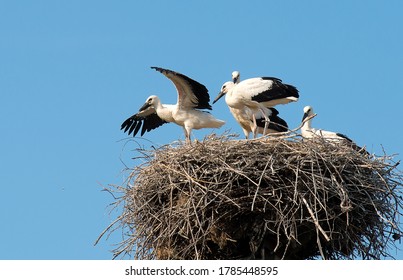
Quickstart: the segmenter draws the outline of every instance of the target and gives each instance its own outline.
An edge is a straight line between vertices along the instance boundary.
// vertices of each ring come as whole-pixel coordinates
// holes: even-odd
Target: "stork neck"
[[[227,84],[227,90],[225,96],[226,101],[230,99],[232,95],[232,91],[236,85],[237,84],[235,84],[232,82],[231,82]]]
[[[312,126],[311,128],[311,119],[305,122],[304,123],[302,127],[303,130],[311,130]]]
[[[231,91],[236,85],[234,82],[230,82],[229,84],[228,82],[227,89],[230,94]]]
[[[157,111],[164,108],[164,107],[160,101],[159,99],[157,100],[156,101],[154,105],[155,110]]]

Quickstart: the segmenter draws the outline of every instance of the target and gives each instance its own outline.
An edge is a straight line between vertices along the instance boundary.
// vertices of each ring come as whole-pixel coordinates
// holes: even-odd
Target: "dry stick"
[[[259,187],[259,184],[254,181],[244,174],[238,170],[235,169],[230,166],[224,161],[222,159],[222,163],[231,171],[245,178],[256,186]]]
[[[254,209],[254,206],[258,191],[264,174],[268,166],[270,161],[267,161],[267,162],[263,170],[259,179],[258,183],[254,196],[251,207],[251,211],[255,210]]]
[[[318,248],[321,255],[324,260],[325,258],[322,248],[321,243],[318,232],[319,229],[322,233],[323,234],[324,233],[326,239],[327,235],[324,232],[322,228],[320,226],[317,220],[314,216],[314,214],[312,210],[310,208],[306,200],[306,199],[301,196],[302,199],[308,210],[308,211],[313,219],[316,226],[316,230],[317,234],[316,235]],[[318,201],[321,205],[323,209],[326,209],[322,204],[318,198],[316,193],[317,191],[316,182],[314,178],[313,180],[314,187],[314,191],[313,195],[315,196],[315,207],[316,209],[316,204]],[[311,168],[312,170],[313,166],[311,163]],[[318,160],[317,157],[316,160]],[[327,240],[328,241],[331,239]]]
[[[323,259],[326,259],[323,252],[320,239],[318,233],[317,235],[317,242],[319,251]]]
[[[316,218],[312,210],[307,202],[305,198],[300,195],[301,198],[308,210],[315,224],[319,230],[328,242],[330,239],[326,233],[322,228]]]
[[[197,246],[197,240],[196,240],[194,235],[192,229],[190,229],[190,233],[192,237],[193,245],[195,251],[196,257],[196,259],[199,259],[199,254]],[[196,206],[194,204],[193,198],[191,201],[193,207],[197,222],[198,222],[200,230],[202,227],[199,218],[197,214]],[[189,221],[188,224],[189,225],[190,225]]]
[[[183,146],[173,147],[163,147],[169,151],[157,151],[158,155],[157,158],[152,157],[152,162],[144,165],[139,169],[135,168],[136,173],[134,177],[140,176],[141,180],[136,181],[134,187],[139,190],[140,197],[136,196],[134,191],[130,193],[128,191],[125,197],[121,198],[126,200],[128,207],[129,215],[125,218],[121,220],[123,226],[133,231],[133,226],[136,231],[140,231],[136,236],[132,235],[122,243],[124,245],[116,250],[117,255],[122,252],[129,254],[133,244],[133,238],[138,240],[136,249],[139,254],[146,258],[151,256],[152,253],[149,248],[159,248],[159,245],[152,242],[152,235],[156,233],[155,229],[158,228],[157,233],[161,233],[160,243],[167,235],[174,234],[169,231],[177,230],[174,225],[176,221],[172,221],[172,227],[164,229],[158,220],[151,224],[151,215],[147,212],[152,210],[156,215],[155,217],[162,217],[167,215],[169,209],[164,210],[163,213],[158,213],[151,209],[144,207],[144,203],[148,203],[155,200],[154,192],[156,191],[162,195],[169,194],[170,188],[160,188],[156,189],[152,186],[157,186],[162,178],[158,176],[154,179],[148,179],[155,174],[160,175],[162,169],[169,167],[179,172],[172,172],[172,178],[180,177],[182,183],[183,178],[188,179],[191,184],[195,186],[194,195],[193,208],[203,206],[199,203],[209,203],[205,207],[226,207],[226,203],[231,201],[228,196],[232,196],[228,188],[231,187],[232,177],[228,178],[228,172],[248,179],[249,185],[260,185],[250,179],[258,172],[264,167],[267,171],[271,167],[264,161],[268,160],[272,163],[273,160],[267,158],[267,155],[262,154],[262,159],[257,167],[253,165],[250,169],[246,170],[242,166],[244,162],[248,165],[255,162],[246,155],[255,154],[260,156],[259,153],[262,149],[270,148],[275,150],[274,154],[279,153],[284,157],[292,170],[297,171],[296,177],[300,176],[303,188],[314,196],[313,197],[305,196],[305,201],[297,198],[298,194],[294,198],[289,206],[295,207],[290,209],[281,207],[275,211],[281,215],[275,223],[274,228],[280,229],[282,225],[286,230],[290,227],[290,222],[289,218],[295,218],[295,214],[300,208],[302,213],[303,203],[308,204],[311,208],[307,207],[311,216],[313,214],[316,218],[312,224],[316,226],[316,238],[322,236],[317,226],[318,222],[322,223],[318,216],[314,207],[311,203],[313,200],[318,199],[317,195],[309,186],[312,182],[306,178],[309,182],[305,182],[305,178],[312,172],[312,179],[314,184],[324,188],[325,194],[330,195],[335,195],[335,190],[327,188],[335,179],[341,176],[354,176],[354,169],[351,171],[347,165],[348,173],[344,175],[344,170],[345,162],[341,162],[342,168],[337,172],[340,162],[332,162],[333,158],[339,158],[344,159],[346,151],[338,149],[329,149],[325,146],[313,144],[307,142],[296,142],[292,137],[287,137],[292,141],[281,141],[284,140],[265,142],[267,141],[253,142],[254,145],[250,145],[246,148],[246,142],[241,143],[237,141],[224,141],[229,138],[219,137],[221,138],[209,138],[207,142],[198,143],[194,150],[186,149],[181,149]],[[401,186],[402,182],[398,174],[387,174],[382,170],[378,173],[380,185],[385,185],[382,190],[382,194],[379,194],[380,190],[375,185],[371,185],[372,181],[368,183],[364,177],[366,172],[359,174],[358,182],[353,181],[346,185],[344,190],[354,193],[359,193],[364,192],[360,189],[355,189],[362,183],[368,191],[368,196],[371,205],[371,199],[375,196],[381,195],[382,205],[375,203],[378,208],[377,211],[382,213],[384,220],[380,219],[383,224],[388,224],[383,221],[389,219],[391,223],[395,220],[390,212],[386,211],[391,203],[382,203],[383,199],[389,199],[385,195],[389,193],[396,200],[395,209],[391,208],[390,211],[395,210],[393,213],[397,212],[397,205],[401,205],[401,199],[394,193],[395,189],[394,185]],[[230,165],[232,169],[227,168],[221,163],[221,172],[219,172],[219,179],[215,177],[213,180],[205,179],[214,175],[214,172],[210,172],[206,169],[201,170],[202,174],[192,165],[188,166],[194,160],[201,162],[207,161],[212,154],[208,157],[204,152],[205,148],[208,154],[213,150],[219,150],[225,154],[226,158],[232,162]],[[292,162],[287,160],[291,157],[299,163],[301,158],[293,158],[299,155],[303,157],[309,155],[310,149],[313,153],[312,157],[320,162],[319,166],[331,167],[330,170],[336,170],[335,177],[320,179],[320,174],[316,174],[319,170],[316,168],[310,172],[304,170],[302,165],[296,165]],[[195,242],[200,236],[205,234],[205,231],[193,231],[194,236],[191,243],[184,246],[178,244],[179,253],[170,258],[185,256],[194,257],[194,250]],[[260,181],[264,179],[269,180],[269,184],[273,183],[273,186],[280,184],[277,186],[288,186],[289,178],[273,178],[265,176],[267,173],[262,175]],[[359,161],[359,168],[366,168],[367,164],[371,170],[375,169],[385,169],[380,161],[376,167],[375,165],[378,161],[373,162],[369,161]],[[216,196],[220,205],[218,206],[215,201],[201,201],[196,198],[202,194],[203,190]],[[264,202],[266,199],[268,204],[272,205],[271,199],[265,197],[266,194],[261,193],[263,186],[260,186],[259,193],[249,197],[250,200],[254,199],[254,204],[263,199]],[[377,252],[380,242],[375,238],[371,248],[368,247],[366,254],[377,257],[380,253]],[[248,206],[250,210],[250,204],[248,205],[235,199],[237,201],[232,201],[239,209],[244,210]],[[181,157],[185,156],[185,160],[187,168],[180,168],[183,162],[176,156],[179,152]],[[280,192],[274,199],[282,200],[283,194],[287,199],[288,190],[283,190],[287,193]],[[358,250],[364,250],[365,246],[365,241],[357,241]],[[329,258],[334,258],[336,255],[343,258],[343,253],[336,252],[330,252]],[[135,221],[140,221],[143,216],[150,221],[144,221],[147,225],[140,225]],[[185,223],[190,223],[189,219],[194,219],[194,209],[188,209],[193,216],[186,219]],[[358,205],[357,210],[361,209],[358,218],[362,217],[360,213],[366,210],[365,206]],[[203,258],[203,248],[197,247],[199,250],[197,258]],[[316,201],[320,207],[326,210],[330,206],[325,204],[321,206],[321,201]],[[136,210],[134,223],[130,218],[131,211]],[[173,211],[176,220],[179,216],[180,208]],[[275,251],[278,251],[280,232],[277,236],[278,241]],[[209,163],[201,165],[201,168],[209,168]],[[192,157],[194,153],[202,153],[201,157],[196,154],[197,157]],[[290,185],[295,187],[296,182],[292,180]],[[378,231],[382,229],[378,222],[377,223]],[[272,165],[272,170],[276,171],[278,168],[274,164],[274,170]],[[203,221],[203,215],[196,217]],[[341,245],[339,246],[343,246],[344,242],[340,239]],[[322,258],[326,252],[321,251]],[[281,212],[288,209],[287,214]],[[326,232],[327,234],[331,234],[332,230]],[[398,178],[394,183],[393,178]],[[365,231],[364,238],[368,235]],[[144,242],[144,237],[149,241]],[[151,169],[147,169],[149,165],[151,165]],[[373,235],[379,235],[375,231]],[[320,246],[320,240],[324,241],[320,238],[318,245]],[[166,183],[161,181],[162,186]],[[330,160],[326,155],[331,156]],[[230,210],[227,214],[231,215]],[[273,155],[273,152],[268,153]],[[354,232],[349,232],[354,235]],[[351,241],[354,242],[354,237]],[[324,248],[319,247],[319,250]],[[372,180],[370,177],[368,180]],[[305,145],[301,146],[302,143]],[[196,187],[197,185],[200,189]]]
[[[203,190],[212,192],[221,196],[234,203],[234,205],[235,205],[240,208],[240,206],[236,204],[236,202],[227,196],[223,194],[220,192],[215,192],[217,191],[207,189],[206,187],[199,183],[199,182],[210,183],[210,182],[199,180],[193,178],[186,172],[183,173],[176,170],[167,165],[164,165],[164,167],[172,171],[173,172],[183,176],[189,179]],[[254,181],[247,177],[246,178],[256,185],[256,184]],[[235,172],[237,170],[232,169],[231,170]],[[232,168],[230,167],[228,166],[228,168]],[[203,192],[204,194],[206,193],[204,192]]]
[[[381,219],[385,222],[391,226],[396,229],[397,228],[395,224],[391,221],[390,222],[387,218],[383,217],[381,211],[379,211],[377,206],[375,205],[374,201],[371,201],[372,204],[377,214],[380,218]]]
[[[289,138],[292,133],[294,133],[302,128],[303,125],[309,120],[313,119],[313,118],[318,115],[316,114],[313,115],[308,117],[302,121],[300,125],[296,128],[295,129],[283,132],[272,133],[272,134],[267,135],[263,135],[259,137],[252,139],[241,139],[244,141],[254,141],[259,140],[266,139],[271,136],[275,136],[275,139],[280,139]]]
[[[103,231],[102,232],[98,238],[96,240],[94,244],[94,246],[97,245],[100,240],[104,235],[104,234],[112,228],[117,222],[121,220],[123,215],[121,215],[116,219]]]

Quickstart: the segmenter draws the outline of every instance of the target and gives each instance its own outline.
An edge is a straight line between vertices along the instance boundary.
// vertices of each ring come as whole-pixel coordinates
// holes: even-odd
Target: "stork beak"
[[[214,104],[216,102],[226,94],[226,93],[221,91],[218,95],[214,100],[212,103]]]
[[[151,105],[146,102],[139,110],[139,112],[140,112],[150,107]]]
[[[304,113],[303,117],[301,121],[302,122],[308,117],[308,113]]]

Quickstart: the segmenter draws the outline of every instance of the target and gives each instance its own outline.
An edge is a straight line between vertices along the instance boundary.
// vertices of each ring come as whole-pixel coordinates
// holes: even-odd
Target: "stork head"
[[[310,106],[305,106],[303,110],[304,112],[304,114],[302,120],[303,121],[307,118],[314,115],[314,112],[312,107]]]
[[[152,106],[155,107],[156,107],[156,105],[160,102],[159,98],[155,95],[150,95],[152,96],[149,96],[144,104],[139,110],[140,111],[142,111]]]
[[[234,82],[230,81],[227,82],[222,85],[221,90],[216,98],[214,99],[213,104],[216,102],[222,97],[230,91],[234,86],[235,85]]]
[[[233,71],[232,74],[232,80],[234,84],[236,84],[240,82],[240,75],[239,71]]]

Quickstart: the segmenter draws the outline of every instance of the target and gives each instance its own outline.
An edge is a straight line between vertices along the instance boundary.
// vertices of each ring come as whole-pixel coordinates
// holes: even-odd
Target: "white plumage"
[[[139,110],[139,112],[129,118],[122,123],[121,129],[135,136],[142,126],[141,135],[166,123],[171,122],[183,127],[185,134],[186,140],[189,144],[192,129],[211,128],[220,128],[226,121],[215,119],[210,113],[200,110],[205,109],[211,110],[210,99],[207,88],[203,85],[192,79],[182,74],[170,70],[157,67],[150,67],[163,74],[173,82],[177,90],[178,97],[176,105],[162,104],[158,96],[154,95],[148,97],[144,105]]]
[[[312,123],[312,119],[306,120],[308,118],[313,116],[314,114],[313,108],[310,106],[305,106],[303,110],[304,114],[302,120],[303,124],[301,128],[301,134],[304,138],[309,139],[311,139],[317,137],[321,137],[327,140],[334,141],[343,141],[354,142],[344,134],[318,129],[312,128],[311,123]]]
[[[240,72],[238,71],[233,71],[232,74],[232,80],[234,84],[236,84],[240,82]]]
[[[218,101],[221,97],[225,95],[225,100],[230,109],[230,110],[234,117],[241,126],[246,137],[251,131],[256,137],[258,126],[258,120],[263,117],[265,121],[265,125],[262,133],[266,135],[266,130],[270,122],[270,108],[280,104],[286,104],[292,102],[297,101],[299,97],[298,91],[294,86],[282,83],[280,79],[272,77],[267,77],[253,78],[242,81],[240,81],[240,74],[237,70],[232,73],[232,81],[225,82],[220,92],[213,102],[213,104]]]

